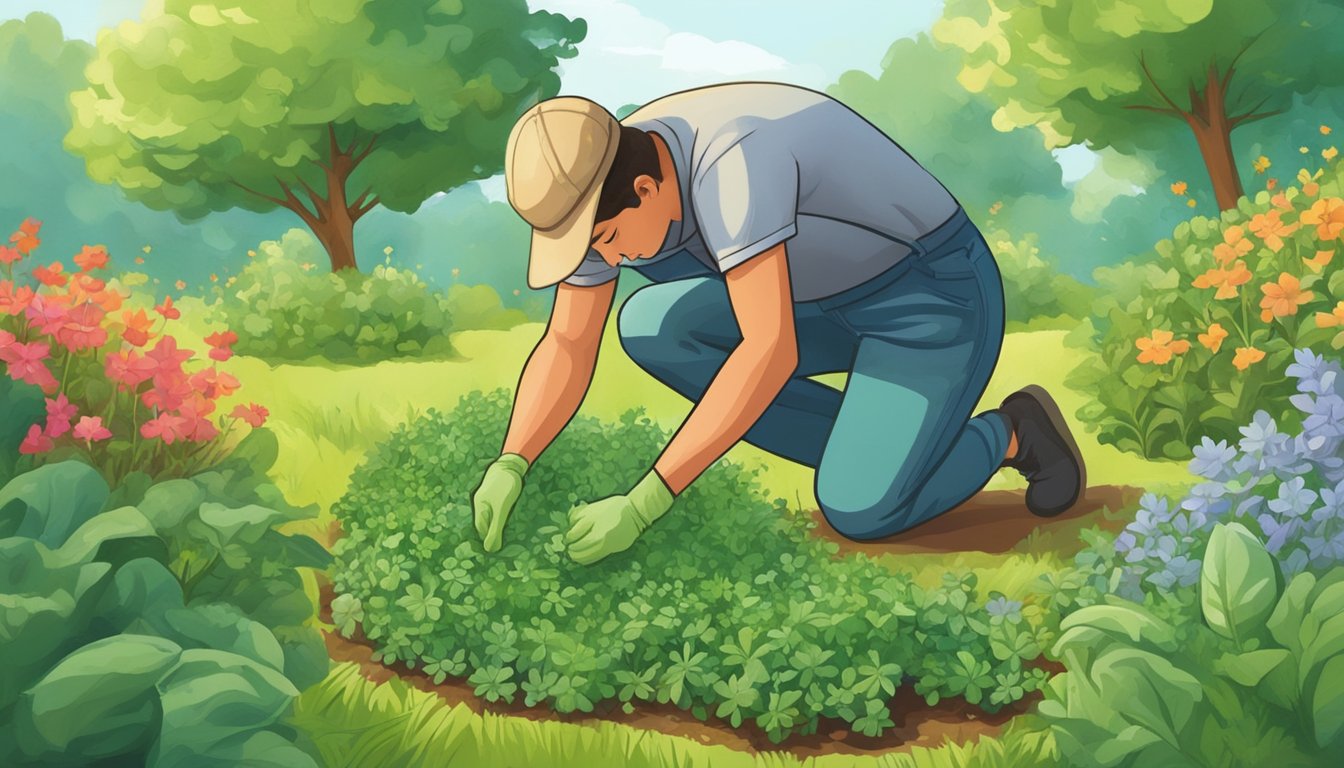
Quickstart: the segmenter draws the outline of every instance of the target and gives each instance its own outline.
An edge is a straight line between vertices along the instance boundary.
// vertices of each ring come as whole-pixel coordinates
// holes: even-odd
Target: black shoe
[[[1000,405],[999,412],[1007,418],[1011,431],[1017,435],[1019,452],[1015,458],[1003,462],[1002,466],[1017,469],[1029,482],[1025,498],[1028,509],[1037,516],[1052,517],[1067,511],[1078,501],[1086,487],[1086,477],[1083,457],[1058,406],[1050,395],[1040,386],[1030,385],[1008,396]]]

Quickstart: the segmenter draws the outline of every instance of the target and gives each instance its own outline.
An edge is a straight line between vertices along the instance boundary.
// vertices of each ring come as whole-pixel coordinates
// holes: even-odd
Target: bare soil
[[[992,715],[960,700],[945,700],[931,707],[908,686],[902,686],[888,706],[895,726],[876,739],[849,730],[849,724],[839,720],[823,720],[814,735],[795,734],[776,745],[752,722],[736,728],[716,717],[702,722],[687,712],[665,704],[639,703],[629,715],[609,701],[592,713],[559,714],[546,705],[524,706],[519,698],[514,704],[490,703],[476,696],[466,679],[447,679],[437,684],[425,673],[399,662],[389,666],[372,660],[373,645],[359,634],[349,639],[332,632],[323,632],[332,660],[358,662],[364,678],[380,683],[397,676],[420,690],[434,693],[450,705],[464,704],[478,713],[487,711],[538,720],[584,723],[606,720],[748,752],[787,751],[801,757],[834,754],[867,754],[908,750],[913,746],[936,747],[948,742],[965,743],[986,735],[997,735],[1009,719],[1028,710],[1041,697],[1037,693]],[[880,554],[979,551],[998,554],[1011,550],[1038,530],[1095,523],[1108,528],[1122,528],[1124,520],[1100,514],[1102,510],[1117,511],[1135,502],[1141,492],[1137,489],[1113,486],[1089,488],[1082,502],[1056,518],[1036,518],[1025,509],[1021,491],[983,491],[963,505],[909,531],[880,541],[852,542],[833,530],[818,510],[812,514],[818,524],[812,533],[839,544],[842,552]],[[330,601],[334,597],[330,584],[322,577],[320,619],[330,625]],[[1062,671],[1059,665],[1042,659],[1040,666],[1054,672]],[[333,523],[328,536],[333,541],[340,536],[339,523]]]

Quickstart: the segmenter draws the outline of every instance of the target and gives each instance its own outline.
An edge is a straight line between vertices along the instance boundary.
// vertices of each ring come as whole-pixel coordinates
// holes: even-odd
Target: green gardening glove
[[[565,537],[571,559],[583,565],[591,564],[609,555],[628,549],[643,531],[670,508],[674,497],[661,478],[652,470],[627,494],[609,497],[593,503],[576,506],[569,513],[570,528]]]
[[[473,497],[473,507],[475,528],[482,539],[485,551],[490,552],[498,551],[502,545],[502,533],[506,522],[522,490],[524,475],[529,467],[528,461],[519,454],[505,453],[495,460],[487,469],[480,484]]]

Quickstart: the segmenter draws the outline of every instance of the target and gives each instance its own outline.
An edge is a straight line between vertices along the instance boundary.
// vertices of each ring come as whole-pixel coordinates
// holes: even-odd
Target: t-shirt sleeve
[[[721,272],[725,272],[795,235],[799,184],[797,162],[791,153],[757,140],[751,134],[737,142],[706,167],[693,182],[692,204],[704,241]]]
[[[617,278],[619,269],[606,263],[595,249],[590,249],[584,258],[577,270],[562,282],[581,287],[591,287],[603,284]]]

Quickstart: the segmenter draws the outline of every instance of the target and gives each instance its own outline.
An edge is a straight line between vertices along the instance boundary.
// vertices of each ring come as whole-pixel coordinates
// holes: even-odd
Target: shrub
[[[1105,604],[1085,607],[1066,618],[1053,653],[1063,659],[1068,671],[1051,679],[1039,711],[1051,724],[1059,747],[1070,766],[1193,766],[1332,765],[1344,744],[1344,711],[1338,695],[1344,686],[1344,568],[1334,566],[1321,577],[1300,572],[1287,585],[1265,546],[1247,529],[1236,522],[1214,525],[1200,568],[1199,616],[1183,629],[1134,604],[1112,596]]]
[[[1283,414],[1294,391],[1291,383],[1278,374],[1298,346],[1323,351],[1344,347],[1344,270],[1336,253],[1344,232],[1344,164],[1337,160],[1322,170],[1300,172],[1297,185],[1261,191],[1215,219],[1196,217],[1179,225],[1170,239],[1159,242],[1150,261],[1095,271],[1100,288],[1093,310],[1095,353],[1070,375],[1069,385],[1096,397],[1077,414],[1106,444],[1150,458],[1187,459],[1200,434],[1215,440],[1236,440],[1238,429],[1260,408]]]
[[[773,738],[815,729],[820,717],[842,718],[870,736],[892,726],[886,706],[897,686],[910,679],[929,702],[957,695],[992,712],[1038,688],[1046,673],[1028,667],[1045,641],[1038,611],[990,594],[992,609],[981,602],[974,576],[949,575],[941,586],[927,590],[861,556],[832,559],[837,547],[810,537],[780,501],[768,502],[751,475],[732,463],[719,461],[680,496],[673,511],[646,532],[632,549],[585,568],[565,555],[566,513],[575,502],[626,491],[647,469],[667,435],[633,411],[613,427],[577,417],[531,469],[499,553],[485,554],[471,522],[470,496],[481,473],[497,453],[509,415],[510,397],[502,391],[470,394],[449,414],[433,411],[401,429],[371,454],[333,510],[347,533],[335,546],[333,621],[347,637],[359,627],[376,648],[376,659],[420,666],[437,680],[464,676],[487,701],[547,702],[560,711],[591,711],[604,700],[664,702],[737,725],[751,719]]]
[[[363,364],[402,357],[431,358],[452,355],[449,332],[469,328],[509,328],[527,319],[521,311],[504,309],[496,292],[488,286],[455,286],[446,294],[431,288],[411,270],[380,263],[369,275],[352,268],[333,273],[318,270],[326,255],[308,232],[292,229],[279,240],[263,242],[253,253],[251,262],[226,287],[215,286],[216,301],[211,305],[212,319],[238,331],[238,352],[272,361],[302,362],[311,360]]]
[[[1093,290],[1069,275],[1062,274],[1039,256],[1038,237],[1033,233],[1017,239],[1004,229],[984,231],[986,242],[991,246],[1003,279],[1006,316],[1009,330],[1039,327],[1050,320],[1063,327],[1069,327],[1089,314]]]
[[[165,330],[181,315],[168,296],[154,308],[154,320],[142,309],[122,308],[132,295],[125,285],[136,280],[103,279],[95,275],[104,271],[110,257],[102,246],[86,246],[73,259],[80,271],[66,274],[62,261],[30,268],[37,285],[14,280],[14,266],[34,263],[41,223],[27,218],[9,240],[16,245],[0,247],[7,278],[0,281],[0,369],[9,379],[0,390],[0,404],[10,411],[0,435],[0,449],[13,449],[16,428],[25,431],[16,448],[27,460],[16,460],[8,453],[0,470],[7,477],[26,468],[74,457],[98,467],[107,482],[113,483],[134,468],[156,476],[185,476],[215,463],[228,451],[228,435],[239,420],[258,428],[265,420],[268,411],[255,403],[235,407],[220,430],[212,417],[218,399],[238,389],[240,383],[215,363],[229,359],[235,335],[225,329],[207,336],[210,363],[189,373],[184,367],[196,353],[178,348],[176,338]]]
[[[295,567],[323,567],[330,559],[314,540],[279,534],[273,526],[293,517],[289,509],[272,509],[254,503],[266,490],[242,464],[266,452],[257,432],[230,465],[208,475],[149,485],[135,505],[120,503],[140,493],[122,488],[116,496],[93,468],[74,460],[52,463],[16,477],[0,489],[0,605],[0,635],[5,663],[0,666],[0,765],[119,765],[180,766],[266,764],[315,766],[314,751],[285,720],[299,691],[324,678],[329,664],[319,632],[305,625],[314,608],[304,595]]]

